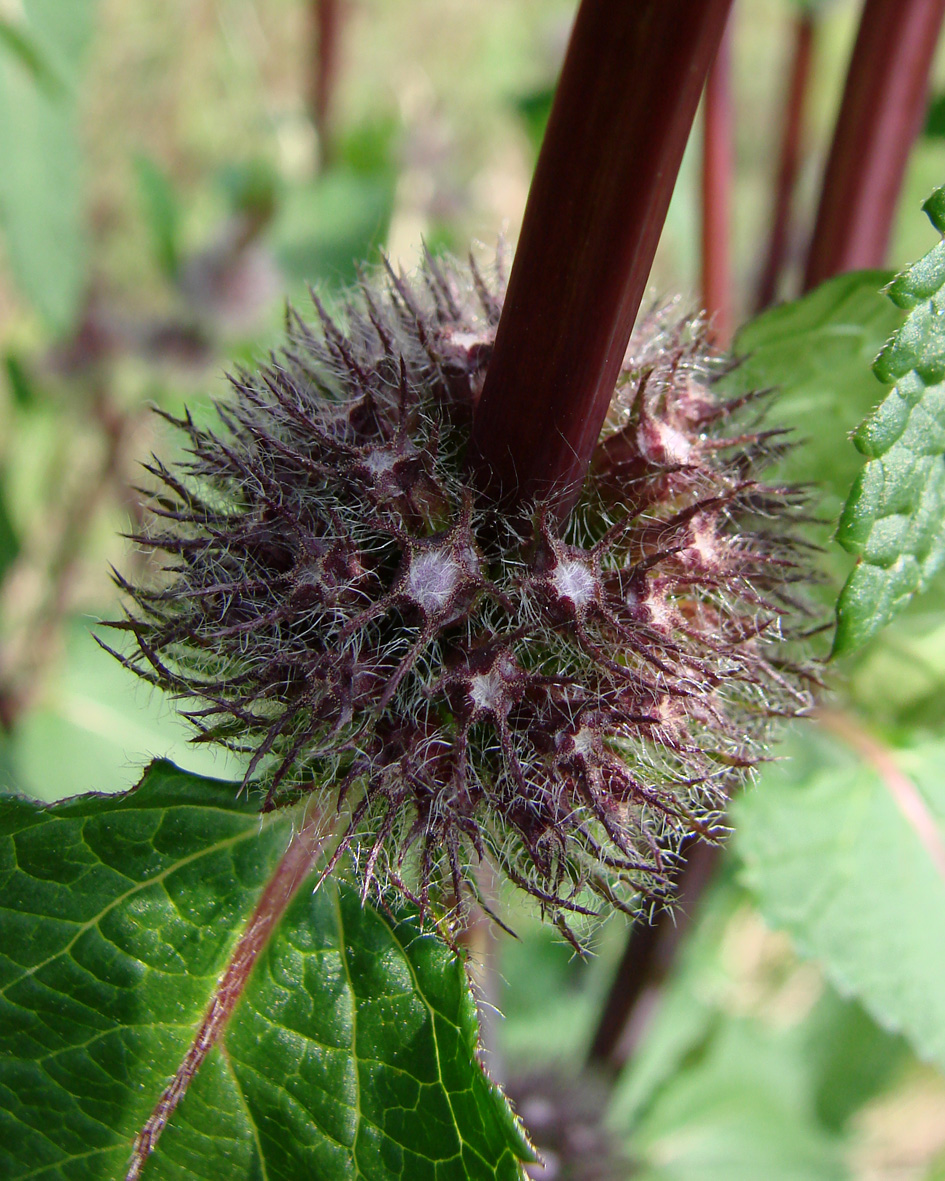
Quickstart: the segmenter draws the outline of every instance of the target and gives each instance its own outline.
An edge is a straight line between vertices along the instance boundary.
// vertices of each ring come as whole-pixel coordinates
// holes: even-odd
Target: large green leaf
[[[881,1026],[904,1033],[918,1054],[945,1067],[945,825],[945,744],[936,740],[905,750],[888,751],[853,733],[851,740],[864,754],[807,733],[805,748],[796,747],[793,759],[770,766],[758,788],[737,799],[732,808],[737,850],[745,862],[745,879],[770,925],[788,932],[803,955],[816,958],[841,994],[856,996]]]
[[[123,796],[83,796],[49,807],[10,798],[0,800],[0,896],[3,936],[0,960],[0,1176],[85,1181],[123,1177],[133,1140],[188,1048],[239,935],[289,840],[292,820],[284,816],[262,820],[230,783],[192,778],[166,763],[155,763],[137,789]],[[476,1061],[477,1015],[461,961],[411,918],[363,908],[353,888],[328,883],[315,893],[303,885],[262,955],[223,1037],[204,1062],[144,1169],[145,1179],[377,1179],[519,1178],[528,1149],[508,1107]]]
[[[848,442],[849,435],[883,394],[869,370],[878,351],[902,320],[902,313],[877,291],[889,277],[887,272],[869,271],[837,276],[798,300],[772,308],[744,326],[736,336],[732,351],[743,360],[721,383],[725,392],[736,395],[755,389],[777,388],[768,413],[769,425],[788,427],[797,444],[785,457],[772,478],[812,485],[815,511],[822,525],[810,528],[811,539],[823,548],[821,563],[826,581],[821,593],[825,611],[833,608],[839,588],[850,570],[851,560],[832,538],[847,494],[862,461]]]
[[[839,525],[838,540],[858,560],[839,597],[834,651],[839,654],[858,648],[894,617],[917,591],[922,591],[945,560],[945,323],[945,243],[940,243],[921,260],[898,276],[886,289],[893,303],[909,312],[905,322],[881,353],[873,367],[879,380],[896,386],[853,436],[856,447],[868,460],[855,480]],[[945,234],[945,191],[942,187],[923,206],[938,231]]]
[[[877,1027],[857,1003],[843,1000],[828,986],[810,1010],[795,1002],[770,1020],[778,1005],[769,999],[756,1001],[761,1020],[746,1021],[747,1000],[745,955],[734,950],[755,919],[749,895],[736,885],[733,859],[726,858],[711,890],[700,899],[694,925],[662,990],[652,1019],[618,1081],[608,1116],[611,1127],[625,1138],[632,1153],[653,1165],[653,1176],[704,1180],[708,1177],[832,1177],[838,1174],[838,1136],[843,1134],[851,1116],[884,1087],[905,1055],[904,1043]],[[768,965],[761,988],[771,987],[778,974]],[[787,982],[782,995],[802,996]],[[783,970],[790,975],[797,969],[788,960]]]
[[[799,1031],[776,1032],[756,1021],[732,1019],[722,1022],[704,1050],[659,1093],[629,1141],[642,1167],[633,1176],[640,1181],[837,1181],[848,1178],[840,1140],[817,1122]]]
[[[902,321],[902,313],[876,290],[890,277],[887,271],[864,271],[834,277],[800,299],[769,309],[739,330],[733,343],[733,353],[743,360],[722,383],[724,390],[736,394],[755,389],[778,388],[768,415],[772,425],[789,427],[800,442],[787,456],[780,470],[785,479],[816,482],[823,514],[835,521],[861,461],[845,444],[850,433],[883,395],[868,369],[885,342]]]
[[[31,47],[35,61],[10,53],[0,54],[0,220],[5,232],[5,253],[18,286],[57,331],[71,326],[85,290],[86,253],[76,95],[80,67],[91,31],[95,7],[93,0],[22,0],[23,26],[16,29],[22,44]]]

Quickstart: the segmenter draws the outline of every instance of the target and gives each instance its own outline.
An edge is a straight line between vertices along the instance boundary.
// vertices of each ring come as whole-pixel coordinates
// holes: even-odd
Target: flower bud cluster
[[[632,341],[579,504],[564,524],[542,503],[510,519],[476,492],[466,466],[467,443],[501,308],[503,281],[476,268],[428,258],[416,276],[364,280],[334,320],[317,300],[314,325],[291,313],[285,346],[256,372],[238,372],[214,430],[182,419],[190,458],[172,469],[154,460],[156,527],[136,541],[168,557],[161,585],[124,586],[133,604],[121,626],[132,633],[135,649],[122,658],[142,676],[181,698],[199,739],[250,753],[247,779],[268,811],[316,791],[336,806],[365,891],[395,887],[426,909],[434,895],[459,901],[475,890],[474,864],[486,857],[559,923],[607,904],[630,910],[661,889],[672,852],[687,833],[716,837],[725,800],[763,755],[773,718],[801,713],[810,705],[806,674],[787,657],[805,613],[792,588],[808,574],[797,534],[803,500],[794,489],[765,485],[758,474],[784,447],[782,434],[759,427],[761,398],[722,401],[712,387],[723,363],[708,351],[700,325],[666,309],[649,317]]]

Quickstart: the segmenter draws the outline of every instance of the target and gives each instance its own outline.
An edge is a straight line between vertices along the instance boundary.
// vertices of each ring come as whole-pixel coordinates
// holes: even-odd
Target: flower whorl
[[[785,656],[804,613],[791,587],[806,574],[794,528],[802,498],[794,490],[761,484],[758,473],[783,446],[779,432],[759,430],[750,399],[725,402],[711,388],[723,364],[709,353],[700,326],[665,311],[651,315],[632,341],[579,504],[564,525],[541,503],[514,519],[476,493],[465,465],[467,442],[501,307],[503,282],[469,267],[428,258],[412,280],[388,271],[380,282],[363,280],[335,322],[317,301],[314,327],[291,313],[287,344],[257,372],[238,372],[215,431],[182,419],[190,458],[172,469],[154,460],[156,528],[137,541],[170,557],[161,586],[133,586],[119,579],[134,604],[124,622],[136,645],[123,659],[141,675],[183,699],[198,737],[251,753],[247,780],[261,784],[266,810],[316,790],[345,812],[343,846],[352,850],[365,892],[392,884],[426,908],[434,887],[457,902],[475,885],[470,866],[485,856],[557,921],[593,910],[594,896],[630,910],[664,883],[666,857],[687,833],[715,834],[726,797],[760,758],[772,717],[802,712],[809,703],[804,675]]]

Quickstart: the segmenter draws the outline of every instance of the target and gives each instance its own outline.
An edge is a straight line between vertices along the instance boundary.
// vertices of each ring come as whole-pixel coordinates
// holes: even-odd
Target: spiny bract
[[[478,495],[465,468],[467,441],[501,309],[503,278],[428,257],[416,276],[363,280],[335,322],[316,299],[316,326],[290,313],[287,345],[257,372],[239,372],[214,432],[183,418],[190,459],[172,470],[155,460],[149,469],[161,484],[152,510],[164,523],[136,541],[171,557],[160,586],[122,585],[135,604],[125,622],[137,645],[124,659],[137,673],[184,699],[198,738],[252,753],[246,780],[262,785],[266,810],[316,790],[336,807],[365,892],[393,885],[426,909],[434,895],[457,904],[476,886],[473,866],[486,857],[557,921],[593,910],[593,896],[631,911],[664,884],[667,859],[685,834],[716,835],[723,801],[759,759],[772,717],[802,712],[809,703],[805,676],[784,655],[805,614],[790,588],[806,575],[802,543],[793,535],[802,499],[796,490],[760,484],[757,472],[783,448],[782,433],[758,428],[758,398],[721,401],[711,388],[724,363],[708,351],[701,326],[667,309],[650,316],[632,341],[580,503],[563,526],[542,503],[514,519]]]

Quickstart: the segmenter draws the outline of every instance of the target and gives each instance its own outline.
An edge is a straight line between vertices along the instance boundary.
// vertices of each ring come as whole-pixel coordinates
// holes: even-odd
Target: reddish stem
[[[799,169],[814,42],[815,18],[813,11],[804,11],[794,21],[794,42],[788,82],[778,168],[774,194],[769,243],[756,297],[756,310],[761,311],[774,301],[788,252],[792,202]]]
[[[642,1034],[658,991],[672,967],[679,947],[693,920],[720,858],[722,846],[700,843],[692,847],[681,862],[675,877],[676,900],[673,907],[661,910],[652,923],[640,918],[631,928],[625,949],[601,1013],[588,1056],[588,1066],[614,1076],[630,1057]]]
[[[293,837],[284,855],[267,885],[243,934],[239,940],[190,1047],[171,1081],[163,1091],[154,1109],[136,1138],[124,1181],[137,1181],[159,1138],[205,1058],[219,1039],[245,988],[256,961],[298,890],[310,873],[325,843],[318,815],[310,815]]]
[[[333,123],[334,103],[337,85],[344,0],[311,0],[312,58],[313,68],[309,86],[309,104],[312,118],[318,135],[322,164],[329,162],[333,151]]]
[[[733,326],[731,249],[731,215],[734,156],[734,115],[731,91],[731,31],[730,25],[723,37],[706,82],[704,101],[702,188],[702,287],[703,303],[709,318],[710,334],[716,344],[725,347],[730,342]]]
[[[928,76],[945,9],[945,0],[865,0],[826,171],[818,216],[808,258],[804,287],[807,291],[829,277],[850,270],[883,266],[900,188],[912,144],[920,128],[925,109]]]
[[[581,0],[530,192],[495,345],[473,430],[473,453],[484,488],[514,504],[536,496],[554,497],[565,512],[579,491],[607,409],[644,289],[704,80],[721,37],[732,0]]]

